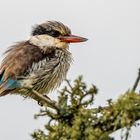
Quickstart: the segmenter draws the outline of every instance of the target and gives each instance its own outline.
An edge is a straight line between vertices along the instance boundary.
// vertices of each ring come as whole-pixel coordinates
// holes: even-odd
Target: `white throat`
[[[35,35],[37,36],[32,36],[29,40],[30,43],[39,47],[44,50],[47,50],[48,47],[52,47],[63,48],[68,48],[68,43],[64,42],[63,42],[59,39],[52,37],[48,35]]]

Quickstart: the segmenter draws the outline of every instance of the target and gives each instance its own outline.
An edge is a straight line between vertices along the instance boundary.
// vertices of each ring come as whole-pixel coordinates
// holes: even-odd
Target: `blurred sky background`
[[[34,24],[41,23],[46,20],[57,20],[62,22],[71,28],[73,34],[79,35],[90,39],[86,42],[77,44],[70,44],[70,50],[73,55],[75,61],[70,70],[68,76],[69,79],[75,79],[78,75],[82,74],[85,80],[89,84],[94,83],[99,89],[99,93],[96,99],[96,105],[106,105],[106,100],[110,98],[116,99],[127,90],[131,88],[136,78],[138,69],[140,66],[140,0],[10,0],[1,0],[0,7],[0,61],[3,57],[2,54],[7,48],[9,46],[18,41],[29,39],[31,28]],[[0,99],[0,140],[31,140],[30,134],[37,128],[42,128],[45,121],[45,119],[34,120],[33,115],[39,111],[39,107],[36,102],[29,100],[25,100],[21,97],[17,96],[6,96]],[[139,140],[140,134],[139,135],[140,127],[132,128],[131,140]],[[120,140],[120,131],[112,135],[116,137],[116,140]],[[53,98],[57,94],[50,94]]]

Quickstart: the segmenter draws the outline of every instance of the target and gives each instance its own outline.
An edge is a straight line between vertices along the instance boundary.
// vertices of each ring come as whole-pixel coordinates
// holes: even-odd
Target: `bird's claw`
[[[38,101],[38,106],[39,104],[42,108],[44,104],[42,101]]]

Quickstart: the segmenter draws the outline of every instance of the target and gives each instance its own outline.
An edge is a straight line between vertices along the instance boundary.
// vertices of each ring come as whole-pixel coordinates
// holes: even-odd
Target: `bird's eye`
[[[59,31],[51,30],[52,31],[47,31],[47,34],[54,37],[58,37],[60,34],[60,32]]]

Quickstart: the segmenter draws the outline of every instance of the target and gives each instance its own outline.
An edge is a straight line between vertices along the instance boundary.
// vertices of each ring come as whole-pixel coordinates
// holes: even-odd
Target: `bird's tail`
[[[0,75],[0,96],[4,96],[5,95],[4,92],[5,91],[3,87],[4,87],[4,71],[2,71],[2,73]]]
[[[0,86],[0,97],[3,96],[7,95],[8,93],[7,89],[6,91],[3,84],[1,85]]]
[[[0,97],[8,94],[9,92],[9,91],[13,90],[18,87],[19,87],[19,83],[17,81],[10,78],[9,78],[6,80],[4,80],[4,70],[0,75]]]

